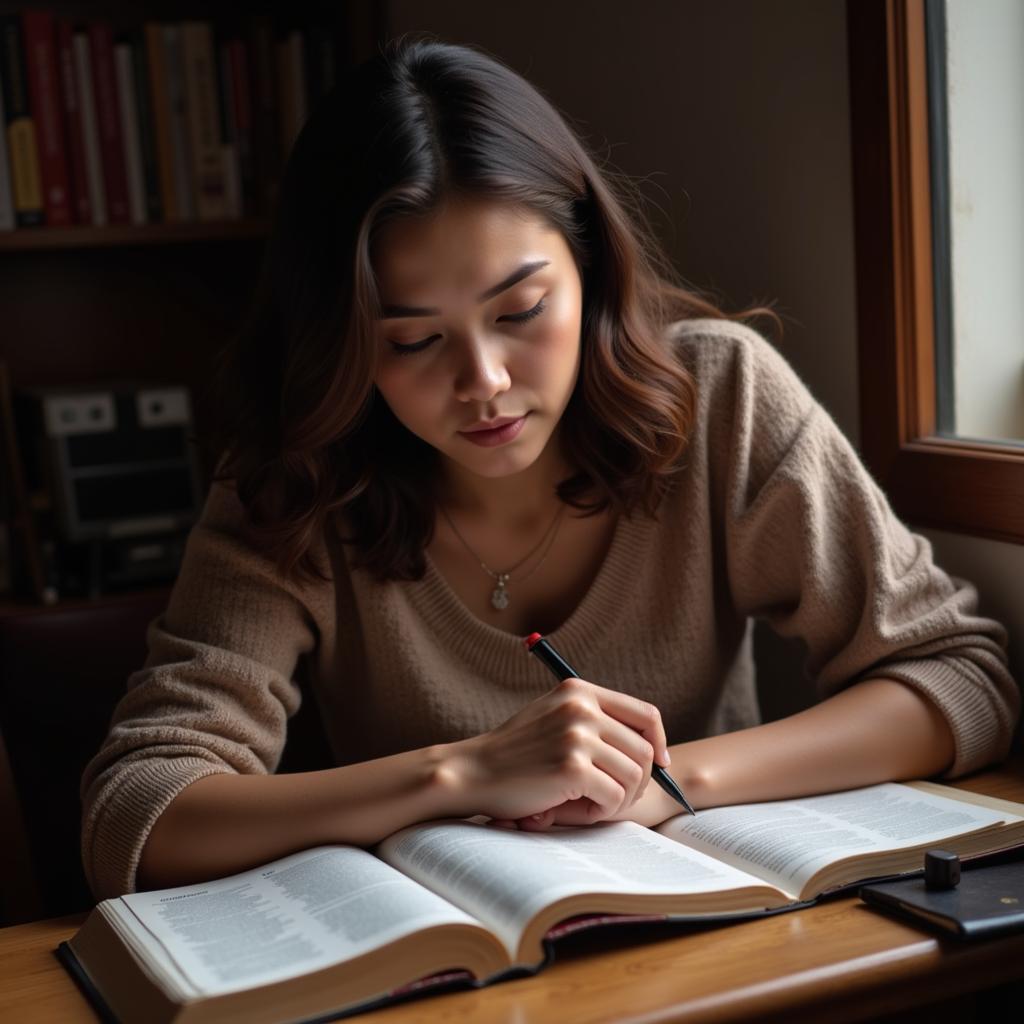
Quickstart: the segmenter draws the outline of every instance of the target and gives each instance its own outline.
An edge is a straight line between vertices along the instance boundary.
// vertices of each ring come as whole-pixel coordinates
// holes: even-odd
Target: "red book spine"
[[[69,178],[54,36],[53,17],[49,11],[25,10],[22,17],[31,110],[36,123],[46,225],[69,225],[72,220]]]
[[[88,27],[100,144],[110,223],[130,223],[130,212],[124,138],[121,129],[119,101],[114,63],[112,30],[108,24],[92,22]]]
[[[73,64],[73,25],[68,19],[58,18],[56,22],[56,43],[61,97],[66,131],[65,136],[70,168],[71,204],[76,224],[92,224],[92,214],[87,182],[85,146],[80,109],[80,102]]]

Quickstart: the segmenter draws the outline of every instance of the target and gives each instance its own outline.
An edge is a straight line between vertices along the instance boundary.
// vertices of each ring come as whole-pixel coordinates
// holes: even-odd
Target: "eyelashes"
[[[396,355],[409,355],[423,350],[433,344],[437,336],[433,336],[422,341],[411,344],[401,344],[393,341],[389,343]],[[541,314],[546,309],[545,300],[541,299],[533,308],[520,313],[506,315],[498,319],[521,323],[528,322]]]
[[[526,322],[541,314],[545,308],[545,302],[542,298],[532,309],[516,314],[510,314],[505,317],[501,318],[511,320],[518,323]]]

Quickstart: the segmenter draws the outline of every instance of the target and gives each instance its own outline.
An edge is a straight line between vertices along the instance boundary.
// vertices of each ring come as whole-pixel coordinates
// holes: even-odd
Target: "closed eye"
[[[396,354],[406,355],[421,351],[430,346],[440,336],[434,335],[428,338],[418,342],[406,344],[394,342],[389,343]],[[518,323],[525,323],[540,315],[546,308],[543,297],[533,308],[520,313],[506,315],[498,319]]]

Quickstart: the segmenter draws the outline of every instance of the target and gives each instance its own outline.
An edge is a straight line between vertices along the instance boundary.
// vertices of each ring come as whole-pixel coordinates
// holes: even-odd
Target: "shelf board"
[[[224,221],[165,223],[139,226],[127,225],[96,227],[89,226],[24,228],[0,233],[0,253],[7,251],[61,250],[89,248],[185,243],[199,241],[229,241],[266,238],[270,222],[261,218]]]
[[[134,589],[123,589],[104,593],[96,597],[65,597],[52,604],[45,604],[26,597],[13,597],[7,594],[0,598],[0,618],[47,615],[84,609],[94,609],[114,605],[122,605],[143,598],[165,596],[169,599],[172,588],[171,583],[160,583],[149,585],[141,585]]]

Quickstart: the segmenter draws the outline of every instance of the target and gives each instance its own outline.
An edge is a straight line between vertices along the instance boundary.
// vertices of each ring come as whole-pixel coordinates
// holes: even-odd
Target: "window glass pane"
[[[938,420],[940,434],[1024,444],[1024,3],[1018,0],[929,0],[927,5],[933,214],[935,252]]]

